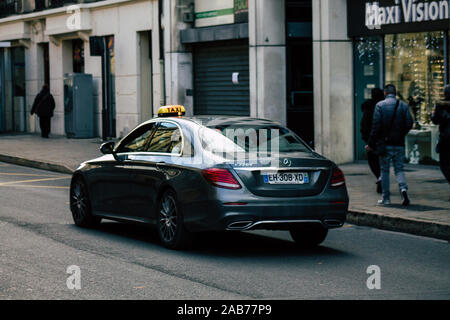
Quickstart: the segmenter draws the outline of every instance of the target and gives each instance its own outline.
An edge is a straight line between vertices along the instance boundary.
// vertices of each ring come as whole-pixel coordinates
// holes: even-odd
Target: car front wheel
[[[72,213],[73,219],[76,225],[80,227],[88,228],[92,228],[97,226],[101,223],[101,218],[93,216],[92,214],[89,196],[85,182],[81,178],[77,178],[71,186],[70,193],[70,206]]]
[[[166,190],[160,199],[158,206],[158,216],[157,227],[159,236],[161,241],[164,246],[170,249],[185,249],[191,242],[192,236],[186,229],[184,225],[184,220],[180,209],[177,203],[176,193],[171,190]]]
[[[317,225],[313,225],[311,226],[307,226],[297,227],[290,229],[290,233],[293,240],[301,247],[312,247],[320,245],[326,238],[328,233],[328,229],[324,228],[323,226]]]

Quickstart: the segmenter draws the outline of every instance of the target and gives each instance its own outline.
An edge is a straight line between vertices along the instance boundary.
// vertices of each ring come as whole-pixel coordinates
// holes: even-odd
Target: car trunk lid
[[[233,163],[232,167],[247,189],[251,191],[255,195],[267,197],[302,197],[313,196],[321,193],[329,181],[333,166],[332,162],[316,154],[312,154],[302,153],[301,155],[297,154],[290,154],[285,157],[280,156],[277,160],[267,159],[272,163],[262,166],[257,165],[245,166]]]

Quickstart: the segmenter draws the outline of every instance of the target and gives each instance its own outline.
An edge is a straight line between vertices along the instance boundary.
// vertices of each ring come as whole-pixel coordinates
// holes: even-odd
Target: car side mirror
[[[101,153],[106,155],[115,153],[114,152],[115,142],[111,141],[109,142],[107,142],[101,145],[100,149]]]

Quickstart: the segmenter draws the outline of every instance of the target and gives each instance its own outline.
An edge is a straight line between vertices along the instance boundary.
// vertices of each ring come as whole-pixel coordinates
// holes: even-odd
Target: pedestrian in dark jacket
[[[396,89],[394,85],[386,85],[384,92],[386,99],[380,102],[376,105],[373,119],[372,129],[366,149],[369,151],[377,149],[377,141],[385,141],[386,149],[385,153],[380,154],[380,159],[382,182],[382,190],[383,198],[377,203],[387,205],[391,204],[389,185],[390,163],[392,160],[402,199],[402,204],[405,206],[409,205],[410,201],[407,193],[408,189],[404,172],[405,146],[404,142],[406,134],[412,129],[413,121],[408,105],[405,103],[396,99]]]
[[[439,142],[437,146],[437,150],[440,155],[440,167],[442,172],[449,183],[450,183],[450,85],[445,86],[445,100],[440,102],[436,103],[435,109],[433,113],[432,118],[433,123],[439,125],[440,136],[439,137]]]
[[[368,143],[372,127],[373,117],[374,112],[376,104],[384,99],[384,92],[379,88],[374,88],[371,92],[371,98],[363,103],[361,107],[363,114],[360,125],[360,131],[362,135],[362,139],[367,143]],[[381,194],[382,193],[381,178],[381,171],[380,167],[379,158],[377,154],[373,151],[367,151],[368,161],[369,166],[372,172],[375,176],[377,180],[377,192]]]
[[[35,113],[39,116],[41,132],[41,136],[44,138],[48,138],[51,130],[51,117],[53,117],[53,113],[55,108],[55,103],[54,99],[49,90],[48,85],[44,84],[42,89],[36,97],[32,106],[31,115]]]

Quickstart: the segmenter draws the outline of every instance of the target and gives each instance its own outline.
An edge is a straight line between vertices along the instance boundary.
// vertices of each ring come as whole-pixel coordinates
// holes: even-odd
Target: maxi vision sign
[[[369,35],[393,33],[433,31],[438,30],[446,30],[450,28],[450,0],[437,0],[433,1],[427,0],[381,0],[377,1],[361,0],[347,0],[348,10],[348,32],[350,37]]]

